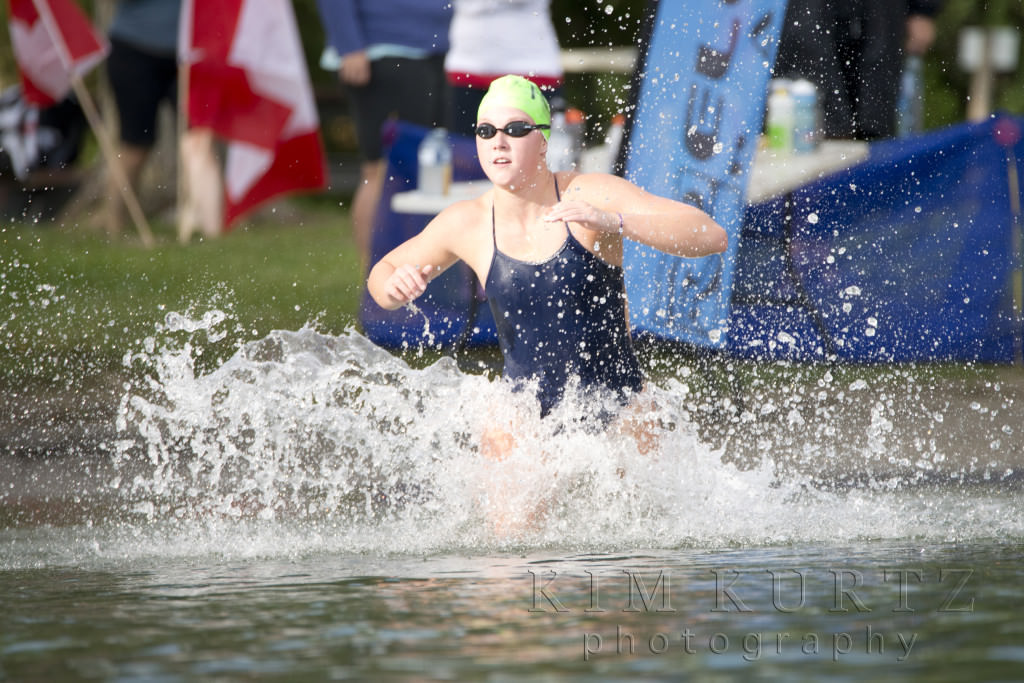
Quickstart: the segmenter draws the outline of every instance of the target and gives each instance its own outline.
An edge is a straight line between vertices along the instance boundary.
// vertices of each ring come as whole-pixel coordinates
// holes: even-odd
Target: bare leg
[[[353,198],[352,216],[353,226],[353,234],[360,257],[364,272],[368,269],[372,242],[372,234],[376,211],[382,191],[386,164],[385,160],[377,160],[362,163],[361,168],[361,178]]]
[[[192,128],[181,137],[181,150],[183,194],[178,221],[178,236],[181,243],[188,243],[194,230],[198,226],[205,238],[214,238],[220,234],[223,220],[223,187],[220,170],[214,150],[213,131],[208,128]]]
[[[484,429],[480,441],[480,453],[490,462],[485,470],[488,474],[483,484],[485,516],[493,534],[498,537],[505,538],[517,536],[527,529],[536,525],[535,514],[523,509],[516,501],[523,493],[516,488],[515,475],[504,461],[518,445],[509,425],[501,427],[490,426]]]
[[[480,442],[480,452],[489,462],[485,470],[487,477],[483,485],[485,515],[493,534],[497,537],[505,539],[518,537],[527,532],[539,530],[549,511],[550,501],[536,491],[525,488],[521,459],[515,458],[510,462],[505,462],[515,449],[521,447],[514,434],[518,427],[518,421],[514,420],[499,427],[490,426],[484,429]],[[529,455],[538,459],[536,466],[541,467],[546,457],[543,452]]]
[[[485,457],[493,461],[499,462],[504,460],[508,455],[511,450],[515,448],[516,442],[514,436],[508,431],[494,427],[487,427],[481,436],[480,451]]]
[[[660,446],[660,438],[657,433],[659,426],[658,422],[649,416],[657,414],[657,405],[649,398],[641,396],[622,413],[614,425],[614,429],[620,434],[631,436],[636,442],[637,452],[643,455],[656,455]]]
[[[115,174],[108,171],[108,183],[106,200],[105,222],[104,226],[108,236],[115,237],[121,233],[124,222],[124,213],[125,209],[121,194],[121,188],[119,188],[115,179]],[[138,188],[138,181],[143,166],[149,154],[149,148],[126,144],[122,144],[119,151],[120,161],[126,177],[134,190]]]

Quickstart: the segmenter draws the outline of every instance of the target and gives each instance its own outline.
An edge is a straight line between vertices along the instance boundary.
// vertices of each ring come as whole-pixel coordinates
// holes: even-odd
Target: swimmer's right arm
[[[429,225],[421,233],[401,244],[386,255],[371,269],[367,282],[367,289],[376,303],[386,310],[395,310],[411,302],[423,294],[429,281],[453,264],[458,258],[445,247],[444,240],[437,226]]]
[[[397,267],[385,260],[381,260],[372,269],[369,276],[367,286],[372,298],[383,308],[387,310],[394,310],[411,302],[423,294],[429,281],[428,276],[434,267],[430,265],[420,266],[409,264],[404,264]]]

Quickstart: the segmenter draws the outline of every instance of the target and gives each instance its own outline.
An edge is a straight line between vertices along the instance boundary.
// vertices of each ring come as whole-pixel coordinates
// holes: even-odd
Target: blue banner
[[[681,259],[632,242],[627,243],[624,257],[632,326],[663,338],[719,348],[725,346],[735,259],[739,245],[749,170],[762,126],[767,87],[784,16],[786,0],[660,0],[638,69],[637,103],[627,133],[626,177],[650,192],[696,205],[711,214],[730,233],[727,253],[699,259]]]
[[[730,355],[773,360],[886,363],[895,362],[969,361],[1024,364],[1024,280],[1021,245],[1024,162],[1024,118],[1000,114],[983,122],[960,124],[907,138],[872,142],[867,161],[796,189],[791,194],[748,206],[733,288],[727,349]]]

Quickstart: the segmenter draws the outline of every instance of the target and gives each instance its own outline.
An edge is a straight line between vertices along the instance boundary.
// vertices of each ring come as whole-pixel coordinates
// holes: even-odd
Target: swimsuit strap
[[[491,214],[492,212],[492,241],[494,253],[498,252],[496,241],[496,233],[495,210],[494,203],[492,198]]]
[[[553,175],[555,194],[556,192],[556,202],[560,200],[560,193],[557,180],[557,176]],[[567,238],[571,238],[572,234],[567,222],[563,220],[563,224],[566,228],[567,234]]]

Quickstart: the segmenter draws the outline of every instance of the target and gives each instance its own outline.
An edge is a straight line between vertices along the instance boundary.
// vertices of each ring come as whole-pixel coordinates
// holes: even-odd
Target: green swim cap
[[[550,125],[551,120],[549,103],[536,84],[522,77],[514,75],[506,75],[496,79],[491,83],[478,108],[477,118],[479,121],[481,112],[490,107],[499,106],[506,106],[522,110],[532,118],[535,124]],[[547,139],[550,135],[550,129],[542,129],[542,133]]]

